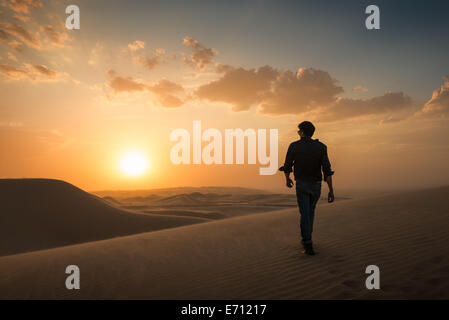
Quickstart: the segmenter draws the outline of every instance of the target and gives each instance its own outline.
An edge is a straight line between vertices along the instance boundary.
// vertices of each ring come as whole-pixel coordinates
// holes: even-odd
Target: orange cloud
[[[365,87],[360,85],[359,85],[355,87],[351,90],[356,92],[358,91],[365,92],[369,90]]]
[[[145,46],[145,42],[143,41],[137,40],[132,43],[128,44],[128,48],[132,51],[137,51],[144,48]]]
[[[54,25],[48,25],[40,26],[38,31],[33,34],[23,27],[15,23],[0,22],[0,40],[8,40],[14,37],[33,49],[40,50],[43,48],[49,48],[49,45],[60,47],[64,47],[69,38],[68,33],[65,32],[64,24],[62,22]],[[8,43],[9,47],[19,50],[19,43],[16,39]]]
[[[161,63],[162,61],[160,57],[158,56],[153,56],[155,57],[139,58],[140,63],[142,63],[146,69],[151,70]]]
[[[55,71],[51,70],[47,67],[44,65],[33,65],[32,68],[39,74],[45,76],[49,78],[54,78],[58,73]]]
[[[184,93],[184,88],[180,85],[176,83],[172,82],[168,80],[162,80],[157,83],[148,87],[148,89],[156,95],[160,104],[165,107],[181,107],[185,102],[174,94],[180,94]]]
[[[317,114],[317,118],[321,121],[336,121],[360,117],[380,115],[388,114],[387,118],[383,119],[381,123],[388,123],[397,122],[403,119],[393,117],[391,114],[406,110],[412,111],[413,103],[411,98],[402,92],[386,92],[384,95],[367,99],[358,99],[338,98],[335,103],[334,103],[327,108],[323,109]]]
[[[4,39],[9,39],[9,36],[13,36],[20,40],[26,44],[30,47],[37,49],[41,49],[41,45],[39,42],[32,34],[22,27],[14,23],[0,23],[0,38]],[[6,38],[5,37],[6,34]]]
[[[30,17],[28,16],[18,15],[20,14],[14,14],[13,17],[14,18],[17,20],[18,20],[22,22],[26,22],[30,21]]]
[[[234,69],[232,66],[225,64],[220,63],[216,63],[215,68],[216,72],[221,73],[225,73],[230,71]]]
[[[184,95],[184,88],[179,84],[166,80],[162,80],[154,84],[149,84],[135,80],[131,77],[124,78],[117,75],[115,71],[111,70],[107,73],[112,79],[108,82],[108,86],[112,89],[114,93],[121,93],[125,92],[129,93],[136,92],[142,92],[147,91],[153,93],[156,98],[158,104],[164,107],[177,107],[181,106],[185,103],[185,99],[180,98],[178,95]]]
[[[0,29],[0,40],[8,40],[10,37],[8,33],[4,30]]]
[[[184,57],[184,61],[188,64],[196,67],[201,70],[204,70],[208,64],[212,63],[216,52],[213,48],[207,48],[201,44],[196,40],[190,37],[185,37],[183,40],[183,44],[187,47],[192,48],[192,53],[190,57]]]
[[[328,72],[311,68],[301,68],[295,73],[289,70],[279,71],[269,66],[256,69],[235,68],[224,64],[216,64],[216,72],[223,74],[219,79],[200,86],[194,91],[194,97],[212,102],[223,102],[231,105],[233,111],[241,111],[248,110],[252,105],[257,105],[259,113],[270,115],[292,115],[307,114],[319,121],[340,121],[360,117],[383,116],[382,124],[391,123],[400,121],[410,116],[413,110],[413,103],[411,98],[402,92],[387,92],[381,96],[363,100],[343,98],[337,96],[344,91],[336,79],[330,76]]]
[[[330,76],[327,72],[311,68],[300,68],[296,74],[289,70],[281,72],[276,78],[272,85],[272,89],[265,93],[260,104],[260,113],[275,115],[286,114],[299,114],[309,111],[313,108],[326,106],[334,102],[337,94],[343,92],[343,88],[337,85],[337,81]]]
[[[201,86],[195,92],[195,96],[201,99],[207,100],[211,102],[222,102],[231,104],[234,111],[240,111],[247,110],[253,105],[260,102],[264,94],[270,89],[272,81],[276,78],[278,72],[270,66],[266,66],[256,69],[233,68],[229,67],[222,77],[217,80]]]
[[[122,50],[122,53],[131,57],[134,62],[141,64],[148,70],[152,70],[153,69],[160,64],[164,62],[163,57],[161,57],[165,54],[165,50],[162,48],[158,48],[149,56],[145,56],[145,53],[142,52],[145,47],[145,42],[140,40],[135,40],[134,42],[127,45],[127,49]]]
[[[63,24],[59,24],[57,25],[51,25],[41,26],[40,29],[47,36],[49,40],[52,45],[60,47],[64,47],[66,42],[69,38],[68,34],[65,31],[64,26]]]
[[[0,73],[1,73],[9,79],[13,79],[18,80],[20,79],[29,77],[29,74],[27,70],[16,68],[8,65],[2,64],[0,64]]]
[[[24,62],[24,68],[20,68],[7,65],[3,64],[0,64],[0,73],[8,80],[16,81],[21,80],[28,80],[33,82],[54,81],[58,80],[59,72],[50,69],[44,65],[32,65]]]
[[[311,68],[298,70],[296,74],[288,70],[281,72],[269,66],[265,66],[257,69],[234,68],[230,66],[218,64],[215,69],[223,74],[221,78],[199,87],[195,93],[196,97],[213,102],[224,102],[232,105],[234,111],[248,110],[253,105],[259,105],[261,113],[274,115],[285,114],[297,114],[305,112],[316,106],[326,106],[336,100],[336,94],[344,91],[327,72]]]
[[[2,3],[2,7],[7,7],[16,12],[21,13],[28,14],[32,8],[39,8],[43,6],[42,2],[39,0],[3,0]]]
[[[19,42],[15,40],[14,40],[7,42],[8,47],[9,47],[14,50],[20,52],[22,51],[22,43]]]
[[[145,84],[137,82],[130,77],[125,78],[118,76],[116,76],[107,84],[113,89],[114,93],[126,92],[130,92],[143,91],[147,89],[147,87]]]
[[[426,103],[422,109],[418,114],[419,116],[432,117],[445,117],[449,115],[449,75],[442,78],[444,81],[442,86],[438,89],[434,91],[430,100]]]
[[[18,62],[18,60],[16,56],[9,52],[8,52],[7,56],[9,60],[16,61],[14,62]]]

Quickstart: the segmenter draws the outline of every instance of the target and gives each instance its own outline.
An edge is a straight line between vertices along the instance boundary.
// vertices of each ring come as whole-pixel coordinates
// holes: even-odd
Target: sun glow
[[[129,151],[124,154],[120,160],[120,169],[123,174],[130,176],[138,176],[143,174],[147,171],[148,167],[148,161],[147,157],[144,153],[137,151]]]

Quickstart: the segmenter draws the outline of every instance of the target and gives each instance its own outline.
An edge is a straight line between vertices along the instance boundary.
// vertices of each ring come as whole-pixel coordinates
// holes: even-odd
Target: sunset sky
[[[279,164],[283,162],[288,144],[297,139],[297,124],[304,120],[313,121],[317,128],[315,137],[326,143],[335,175],[335,188],[365,188],[388,189],[415,188],[447,184],[449,180],[449,58],[449,4],[445,1],[375,1],[381,12],[381,30],[366,30],[366,1],[81,1],[0,0],[0,178],[38,177],[62,179],[87,190],[149,188],[210,185],[279,188],[284,184],[283,175],[259,176],[259,165],[175,165],[170,162],[170,133],[179,127],[192,131],[192,121],[201,119],[203,128],[279,129]],[[65,29],[65,8],[71,4],[79,5],[81,16],[81,30]],[[143,160],[141,173],[127,172],[126,163]]]

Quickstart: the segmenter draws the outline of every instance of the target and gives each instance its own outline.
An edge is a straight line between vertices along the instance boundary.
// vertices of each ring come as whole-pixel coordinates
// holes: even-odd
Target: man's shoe
[[[311,256],[315,255],[315,250],[314,252],[313,245],[311,244],[303,244],[304,248],[304,249],[303,253]]]

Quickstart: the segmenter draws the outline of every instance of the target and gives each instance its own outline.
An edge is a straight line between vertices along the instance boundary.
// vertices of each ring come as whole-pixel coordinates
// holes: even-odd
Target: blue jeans
[[[298,205],[301,218],[300,219],[300,225],[302,240],[303,244],[312,244],[312,235],[315,210],[316,205],[320,197],[321,193],[321,182],[311,181],[296,181],[296,192]]]

